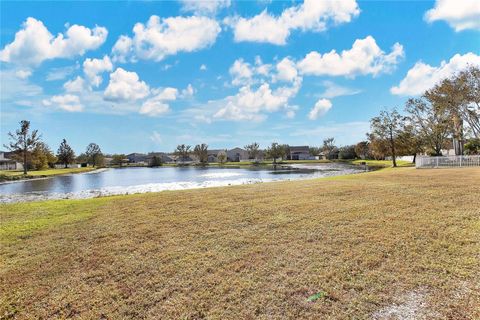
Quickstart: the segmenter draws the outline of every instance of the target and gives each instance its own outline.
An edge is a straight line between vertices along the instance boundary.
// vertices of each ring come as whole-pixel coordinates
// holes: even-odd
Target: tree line
[[[264,150],[260,149],[260,145],[256,142],[244,146],[250,160],[257,161],[261,155],[266,159],[272,160],[275,164],[277,160],[286,160],[290,155],[290,146],[287,144],[281,144],[274,142]],[[317,156],[322,153],[324,154],[326,159],[353,159],[357,157],[355,151],[355,145],[336,147],[334,138],[330,137],[323,141],[323,146],[319,147],[309,147],[309,154],[313,156]],[[194,147],[185,144],[181,144],[177,146],[173,153],[181,162],[190,160],[190,156],[194,155],[200,164],[207,164],[209,153],[207,144],[203,143],[202,144],[198,144]],[[227,150],[221,150],[215,155],[219,163],[225,163],[227,160]]]
[[[99,146],[95,143],[90,143],[87,147],[85,152],[76,157],[74,150],[70,146],[65,139],[62,140],[55,155],[46,143],[41,140],[41,134],[38,133],[38,130],[31,130],[30,126],[30,122],[23,119],[20,123],[20,128],[14,132],[8,132],[10,142],[3,146],[12,152],[12,158],[22,163],[24,174],[27,174],[28,170],[41,170],[49,168],[54,168],[56,164],[62,164],[66,169],[70,164],[77,163],[85,163],[94,166],[103,166],[104,156]]]
[[[368,141],[362,142],[372,157],[377,158],[388,156],[392,158],[394,167],[396,164],[396,157],[403,155],[413,155],[415,160],[416,154],[426,154],[434,156],[440,156],[443,149],[454,149],[456,155],[480,154],[480,68],[472,66],[441,81],[432,88],[424,92],[420,97],[408,99],[404,106],[405,115],[400,114],[397,108],[381,111],[379,115],[370,120],[371,132],[367,134]]]

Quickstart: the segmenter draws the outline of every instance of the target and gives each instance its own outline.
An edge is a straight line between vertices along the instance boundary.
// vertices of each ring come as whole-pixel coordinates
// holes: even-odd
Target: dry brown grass
[[[480,169],[416,170],[412,168],[400,168],[333,179],[286,182],[72,201],[68,200],[1,206],[0,291],[0,315],[22,319],[33,318],[51,319],[76,317],[98,319],[140,318],[187,319],[337,319],[396,318],[395,310],[412,313],[415,319],[480,319],[480,313]],[[329,295],[309,303],[307,297],[322,291]]]

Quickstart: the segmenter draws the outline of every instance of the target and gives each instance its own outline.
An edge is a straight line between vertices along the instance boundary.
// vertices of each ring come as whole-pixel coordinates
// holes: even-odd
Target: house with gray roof
[[[226,151],[228,152],[227,153],[227,157],[228,161],[234,162],[247,161],[249,160],[249,156],[247,151],[244,149],[237,147]]]
[[[310,155],[310,153],[309,146],[290,146],[289,149],[289,153],[288,160],[311,160],[315,159],[315,157]]]

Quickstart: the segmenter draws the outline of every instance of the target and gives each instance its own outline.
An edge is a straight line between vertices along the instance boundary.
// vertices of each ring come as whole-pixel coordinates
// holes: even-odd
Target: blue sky
[[[407,1],[343,1],[220,1],[184,2],[1,2],[0,66],[1,76],[1,142],[6,144],[7,132],[16,129],[20,120],[27,119],[43,134],[43,139],[55,150],[65,137],[79,154],[89,142],[96,142],[108,153],[146,152],[155,150],[170,151],[178,144],[208,143],[212,148],[234,147],[257,141],[264,147],[273,141],[295,145],[321,145],[323,138],[334,136],[339,145],[355,143],[364,139],[369,126],[368,120],[384,108],[402,107],[407,98],[419,94],[433,84],[470,64],[480,65],[480,2],[473,0]]]

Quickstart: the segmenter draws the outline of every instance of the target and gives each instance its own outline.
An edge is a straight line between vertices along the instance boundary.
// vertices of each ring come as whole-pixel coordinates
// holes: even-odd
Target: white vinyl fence
[[[465,167],[480,166],[480,155],[472,155],[470,156],[449,156],[427,157],[420,157],[416,159],[416,168],[431,168],[454,167]]]

